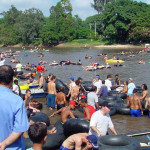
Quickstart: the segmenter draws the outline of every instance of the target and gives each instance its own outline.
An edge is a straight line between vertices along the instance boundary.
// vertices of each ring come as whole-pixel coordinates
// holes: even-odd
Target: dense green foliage
[[[34,44],[38,45],[41,44],[50,46],[60,44],[58,43],[76,41],[77,38],[84,43],[83,41],[98,41],[94,43],[104,44],[109,43],[109,44],[116,43],[139,43],[150,42],[150,5],[141,2],[137,2],[132,0],[93,0],[92,7],[97,10],[98,14],[93,16],[89,17],[84,21],[77,15],[73,16],[72,13],[72,8],[70,0],[60,0],[57,5],[50,8],[50,16],[46,18],[43,14],[39,9],[33,8],[23,11],[17,10],[16,6],[12,6],[9,10],[0,14],[0,15],[4,16],[0,20],[0,44],[6,45],[23,44]]]

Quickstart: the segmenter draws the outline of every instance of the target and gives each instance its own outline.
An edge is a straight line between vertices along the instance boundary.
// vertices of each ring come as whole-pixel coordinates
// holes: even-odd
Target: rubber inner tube
[[[116,108],[114,107],[110,107],[110,111],[109,115],[112,116],[116,114]]]
[[[141,149],[140,146],[139,142],[134,138],[123,135],[110,135],[106,136],[103,136],[98,139],[99,150],[139,150]]]
[[[44,113],[40,112],[36,112],[38,113],[34,113],[36,114],[32,116],[28,119],[33,121],[36,122],[42,122],[46,123],[47,126],[51,125],[50,124],[50,120],[48,116]]]
[[[61,80],[57,79],[56,80],[55,84],[56,82],[56,90],[59,91],[61,87],[64,87],[64,93],[67,95],[69,91],[69,89]]]
[[[89,131],[89,122],[85,120],[77,119],[70,119],[66,121],[64,125],[64,132],[66,137],[67,137],[74,134],[79,133],[88,133]]]
[[[86,91],[92,91],[92,84],[91,86],[92,82],[90,81],[83,81],[82,84]]]
[[[108,97],[104,97],[103,99],[108,101],[112,101],[117,100],[117,97],[115,96],[106,96]]]
[[[126,115],[130,115],[130,108],[125,105],[127,104],[124,104],[117,107],[117,112],[120,114]]]

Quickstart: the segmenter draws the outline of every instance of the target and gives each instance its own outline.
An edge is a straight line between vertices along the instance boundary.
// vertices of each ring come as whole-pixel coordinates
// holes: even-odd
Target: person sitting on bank
[[[26,149],[29,150],[42,150],[42,148],[46,141],[47,137],[47,127],[44,123],[38,122],[36,123],[35,123],[29,127],[28,134],[30,139],[33,143],[33,147]]]
[[[73,109],[74,109],[76,105],[74,101],[70,101],[69,104],[69,106],[64,107],[53,113],[50,117],[52,117],[56,114],[61,113],[61,123],[63,124],[67,121],[69,116],[72,118],[76,118],[75,117],[72,111],[70,110]]]
[[[87,104],[87,100],[84,98],[82,98],[79,102],[81,107],[85,108],[84,109],[83,114],[84,112],[84,120],[90,121],[92,115],[95,111],[94,107],[90,105]]]
[[[56,94],[55,103],[55,104],[57,108],[57,110],[61,109],[61,108],[65,107],[66,103],[66,96],[64,92],[64,87],[60,87],[60,90],[58,91],[61,91]]]
[[[81,150],[83,146],[83,150],[92,150],[94,147],[94,149],[98,149],[97,138],[96,136],[92,135],[88,135],[88,133],[78,133],[73,135],[72,135],[65,140],[60,148],[60,150],[73,150],[73,149],[77,150]]]
[[[129,99],[127,101],[127,106],[131,107],[130,108],[130,113],[131,117],[141,117],[143,115],[143,111],[141,103],[139,96],[136,95],[137,91],[135,88],[133,91],[133,95],[129,97]]]

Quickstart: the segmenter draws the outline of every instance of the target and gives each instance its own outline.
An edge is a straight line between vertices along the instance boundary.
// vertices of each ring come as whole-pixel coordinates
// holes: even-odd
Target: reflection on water
[[[92,62],[96,62],[100,64],[105,64],[103,57],[104,56],[97,56],[99,52],[100,53],[107,53],[109,58],[111,58],[114,56],[119,56],[121,60],[122,59],[126,61],[122,67],[116,67],[112,66],[112,68],[108,69],[99,70],[92,72],[88,72],[83,70],[81,66],[70,65],[64,66],[59,66],[51,67],[47,64],[45,65],[48,70],[48,71],[43,74],[45,75],[49,75],[47,74],[52,73],[57,76],[56,77],[61,79],[63,81],[69,83],[69,79],[71,75],[75,77],[75,79],[82,76],[83,80],[92,80],[95,75],[99,74],[101,77],[101,79],[106,79],[107,74],[111,74],[114,81],[114,78],[115,74],[119,74],[121,80],[128,80],[129,76],[133,78],[135,84],[141,86],[141,84],[146,83],[149,88],[150,82],[149,78],[150,70],[150,64],[148,64],[148,62],[150,58],[150,54],[146,53],[145,55],[139,54],[132,58],[127,56],[130,54],[120,55],[121,50],[103,49],[84,49],[70,48],[72,49],[66,48],[52,48],[48,50],[50,51],[42,52],[45,55],[42,59],[46,61],[49,63],[55,60],[55,61],[59,62],[63,60],[69,59],[72,61],[77,61],[80,59],[83,65],[84,66],[85,66]],[[150,129],[149,127],[150,121],[147,116],[143,116],[142,118],[131,118],[130,116],[116,115],[112,117],[112,118],[118,133],[125,133],[143,130],[146,130]],[[31,63],[38,64],[41,58],[39,58],[38,56],[39,52],[27,52],[28,56],[26,57],[24,56],[25,52],[21,51],[18,58],[24,66],[27,62]],[[43,109],[42,111],[47,113],[50,114],[49,110],[47,108],[46,103],[46,99],[42,99],[44,100],[39,100],[41,101],[45,104]],[[147,63],[144,65],[139,65],[138,62],[141,58],[142,59]],[[56,117],[51,119],[51,123],[54,124],[59,117],[59,116]],[[90,56],[92,56],[92,59],[86,59],[84,58],[86,53]],[[129,49],[127,50],[123,50],[126,51],[140,51],[136,49]],[[11,58],[6,61],[9,65],[10,63]],[[13,67],[16,64],[12,64]],[[15,49],[18,50],[20,49]]]

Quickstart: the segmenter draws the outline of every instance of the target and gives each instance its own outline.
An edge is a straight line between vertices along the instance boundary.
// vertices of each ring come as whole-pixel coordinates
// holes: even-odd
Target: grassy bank
[[[89,48],[93,47],[98,48],[121,48],[119,49],[123,48],[121,49],[130,48],[144,48],[144,44],[142,45],[138,45],[124,44],[126,45],[122,44],[108,44],[108,41],[95,41],[84,39],[81,40],[81,39],[77,40],[74,40],[70,42],[63,43],[56,46],[57,47],[80,47]]]

